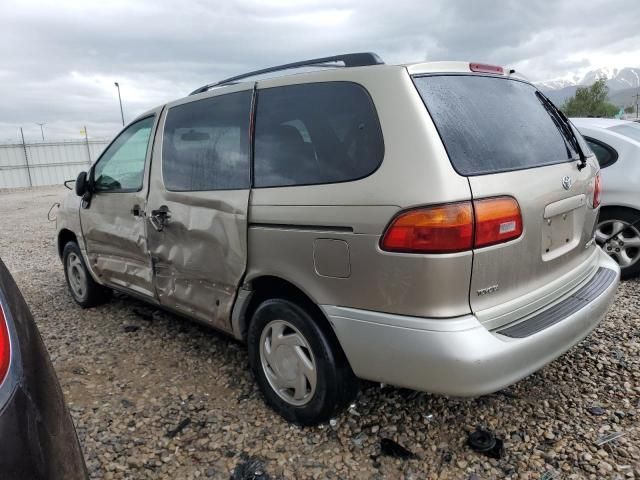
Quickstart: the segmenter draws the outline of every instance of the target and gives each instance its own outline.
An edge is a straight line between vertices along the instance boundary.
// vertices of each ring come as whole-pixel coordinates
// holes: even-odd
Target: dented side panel
[[[153,148],[154,158],[151,170],[150,187],[147,205],[147,219],[152,211],[165,206],[170,215],[161,231],[156,231],[151,222],[147,221],[148,246],[155,272],[155,290],[160,303],[227,332],[231,332],[231,312],[238,287],[244,275],[247,259],[247,217],[250,189],[180,192],[167,190],[162,177],[162,154],[163,134],[167,111],[164,111]],[[220,93],[213,91],[186,99],[194,102]],[[251,89],[250,84],[225,89],[225,93]]]
[[[155,286],[160,303],[195,317],[223,330],[231,331],[230,314],[237,286],[245,272],[247,247],[246,236],[248,191],[198,192],[188,193],[164,192],[158,187],[152,189],[149,199],[149,208],[166,205],[172,215],[163,231],[158,232],[149,226],[149,246],[155,269]]]
[[[152,266],[147,246],[144,211],[148,189],[151,154],[151,148],[148,147],[142,187],[138,192],[100,192],[94,193],[88,206],[79,208],[82,234],[85,242],[86,256],[90,268],[100,283],[127,289],[147,297],[155,298]],[[152,141],[161,109],[154,112],[155,120],[150,139]]]

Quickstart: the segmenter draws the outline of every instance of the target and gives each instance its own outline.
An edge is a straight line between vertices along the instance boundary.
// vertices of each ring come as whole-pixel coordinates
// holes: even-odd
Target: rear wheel
[[[596,243],[620,265],[622,278],[626,279],[634,277],[640,274],[640,212],[629,209],[619,208],[608,208],[601,212],[596,231]]]
[[[71,241],[66,244],[63,251],[63,261],[65,276],[69,290],[75,302],[85,309],[106,302],[109,298],[112,291],[96,283],[87,269],[79,247],[76,242]]]
[[[291,301],[283,299],[270,299],[261,303],[255,311],[248,332],[249,359],[254,375],[267,403],[288,421],[303,425],[314,425],[326,421],[346,407],[355,397],[359,385],[337,341],[331,332],[326,331],[321,319],[316,318],[315,313]]]

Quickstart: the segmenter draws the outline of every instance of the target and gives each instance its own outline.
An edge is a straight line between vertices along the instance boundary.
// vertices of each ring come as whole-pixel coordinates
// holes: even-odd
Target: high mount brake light
[[[511,197],[498,197],[485,199],[425,207],[402,212],[389,225],[381,241],[381,248],[386,251],[410,253],[454,253],[501,243],[517,238],[522,234],[523,228],[520,210],[517,201]]]
[[[0,304],[0,384],[3,382],[7,374],[10,362],[10,343],[8,329],[3,307]]]
[[[600,205],[601,201],[601,193],[602,189],[601,178],[600,173],[598,173],[595,178],[594,190],[593,199],[593,208],[597,208]]]
[[[495,74],[504,75],[504,71],[503,67],[499,66],[486,64],[476,63],[470,63],[469,66],[470,71],[478,73],[488,73]]]

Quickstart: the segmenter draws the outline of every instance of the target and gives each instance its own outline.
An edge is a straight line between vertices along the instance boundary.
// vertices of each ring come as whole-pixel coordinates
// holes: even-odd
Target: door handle
[[[133,216],[137,217],[141,216],[141,210],[140,206],[136,204],[136,205],[133,206],[131,212]]]
[[[158,209],[151,211],[151,215],[149,217],[150,222],[154,229],[159,232],[163,231],[164,227],[167,225],[168,221],[171,217],[170,212],[167,206],[163,205]]]

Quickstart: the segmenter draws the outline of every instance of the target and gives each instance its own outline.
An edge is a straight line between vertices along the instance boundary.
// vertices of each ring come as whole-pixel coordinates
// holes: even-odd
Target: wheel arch
[[[62,259],[64,248],[66,244],[72,241],[78,243],[77,237],[75,233],[68,229],[64,228],[59,231],[57,238],[57,249],[59,257]]]
[[[239,294],[233,309],[232,324],[235,337],[246,343],[248,327],[253,314],[258,306],[265,300],[272,298],[282,298],[293,301],[303,307],[308,308],[314,319],[318,321],[328,335],[332,336],[338,345],[340,344],[331,323],[317,303],[309,294],[293,282],[276,275],[260,275],[245,282]]]
[[[601,214],[606,211],[607,212],[615,210],[625,210],[636,214],[640,216],[640,208],[636,208],[631,206],[625,205],[612,204],[609,204],[601,206],[600,210],[600,214]]]

